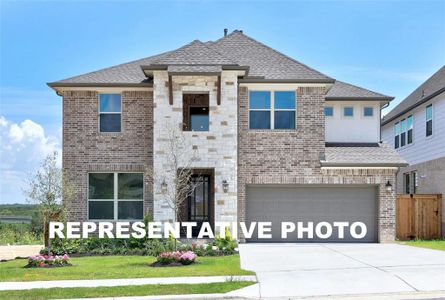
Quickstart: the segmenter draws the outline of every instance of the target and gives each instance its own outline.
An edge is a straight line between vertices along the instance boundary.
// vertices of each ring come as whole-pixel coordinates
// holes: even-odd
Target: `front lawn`
[[[240,269],[239,255],[231,255],[229,256],[207,257],[198,257],[196,263],[188,266],[172,267],[149,267],[148,265],[156,261],[155,257],[149,256],[102,256],[71,258],[70,262],[74,265],[73,266],[56,268],[22,268],[27,264],[27,260],[23,259],[18,259],[0,263],[0,281],[30,281],[53,280],[92,279],[136,278],[161,277],[198,276],[251,275],[255,273]]]
[[[37,300],[42,299],[53,299],[105,297],[132,296],[165,295],[190,294],[198,294],[225,293],[248,286],[254,283],[250,281],[231,281],[229,282],[198,284],[146,285],[122,286],[107,287],[81,288],[62,288],[36,289],[16,291],[0,291],[0,299],[33,299]]]
[[[398,242],[401,244],[419,247],[432,249],[445,251],[445,239],[441,239],[439,240],[420,240],[404,241]]]

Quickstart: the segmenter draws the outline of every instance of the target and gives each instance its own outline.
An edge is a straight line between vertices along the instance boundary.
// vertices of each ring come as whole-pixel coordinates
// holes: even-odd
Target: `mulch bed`
[[[167,264],[166,264],[159,262],[155,262],[148,265],[151,267],[174,267],[189,266],[187,265],[183,265],[182,263],[178,262],[174,262]],[[190,265],[195,264],[198,262],[193,262],[195,263],[189,264]]]

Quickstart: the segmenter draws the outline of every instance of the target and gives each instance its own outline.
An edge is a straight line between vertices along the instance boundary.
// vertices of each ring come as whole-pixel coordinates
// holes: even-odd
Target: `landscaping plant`
[[[69,262],[70,257],[66,254],[62,256],[54,255],[40,255],[30,256],[28,259],[28,265],[24,267],[35,267],[39,268],[48,267],[61,267],[68,266],[72,265]]]
[[[161,264],[162,265],[169,265],[177,263],[179,263],[183,265],[189,265],[195,262],[196,255],[194,252],[190,251],[175,251],[173,252],[164,252],[157,256],[157,262]]]

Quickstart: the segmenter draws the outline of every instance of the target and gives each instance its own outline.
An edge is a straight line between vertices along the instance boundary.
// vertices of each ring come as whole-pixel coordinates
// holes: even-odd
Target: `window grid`
[[[98,220],[98,221],[103,220],[111,220],[118,221],[116,220],[135,221],[141,221],[138,219],[118,219],[118,203],[128,201],[139,201],[143,203],[144,197],[141,199],[118,199],[118,175],[123,173],[138,174],[142,173],[126,172],[89,172],[87,176],[88,176],[88,191],[90,186],[89,179],[89,175],[94,173],[99,174],[113,174],[113,199],[90,199],[89,196],[89,192],[88,192],[87,215],[88,219],[93,221]],[[90,219],[89,214],[90,216],[89,207],[89,202],[102,202],[113,202],[113,215],[114,215],[112,219]],[[145,194],[144,185],[142,185],[143,191],[143,195]]]
[[[426,129],[426,135],[427,137],[432,135],[433,133],[433,125],[432,127],[433,119],[433,109],[432,104],[431,104],[426,107],[426,125],[425,123]]]
[[[297,103],[296,99],[297,95],[294,91],[284,90],[275,90],[271,91],[265,91],[270,93],[270,105],[269,109],[265,108],[262,109],[258,108],[250,108],[251,95],[249,92],[249,118],[248,122],[249,126],[249,130],[295,130],[297,125],[296,119],[297,117]],[[254,112],[255,111],[262,111],[269,112],[270,114],[270,128],[264,129],[262,129],[250,128],[250,112]],[[294,128],[282,129],[275,129],[275,112],[281,112],[281,111],[285,112],[286,111],[295,112],[295,124]],[[293,109],[282,109],[284,108],[275,109],[275,92],[294,92],[295,108]],[[250,92],[264,92],[262,91],[258,91],[255,90]]]
[[[99,94],[98,99],[98,111],[99,116],[98,120],[99,126],[99,132],[104,133],[118,133],[122,132],[122,98],[121,94],[107,94],[101,93],[103,94]],[[101,95],[119,95],[120,99],[120,111],[118,112],[110,112],[102,111],[101,106]],[[119,115],[120,117],[120,130],[118,131],[102,131],[101,128],[101,116],[103,115]]]

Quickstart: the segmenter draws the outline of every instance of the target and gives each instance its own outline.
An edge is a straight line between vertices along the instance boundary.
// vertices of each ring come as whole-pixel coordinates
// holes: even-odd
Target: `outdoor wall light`
[[[167,192],[167,183],[165,182],[165,178],[161,184],[161,193],[164,194]]]
[[[229,188],[229,182],[228,184],[227,180],[223,180],[222,185],[224,193],[227,193]]]
[[[392,185],[389,180],[388,180],[386,184],[385,185],[386,191],[389,192],[387,193],[392,192]]]

